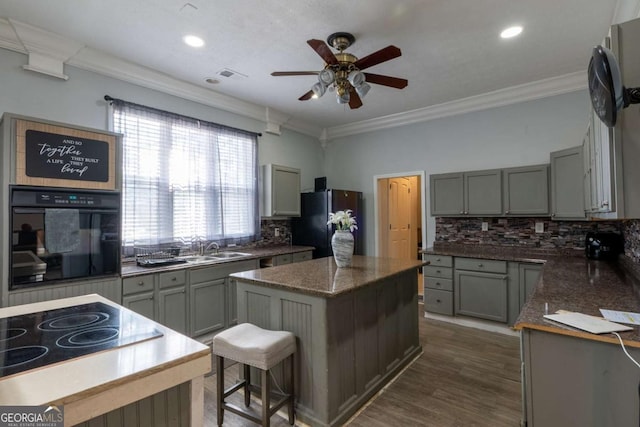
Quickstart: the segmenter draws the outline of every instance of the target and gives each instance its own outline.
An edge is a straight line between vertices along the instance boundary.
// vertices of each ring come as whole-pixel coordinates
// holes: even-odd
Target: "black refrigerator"
[[[354,255],[364,255],[364,244],[362,236],[364,232],[363,209],[363,196],[361,192],[331,189],[307,193],[301,193],[301,217],[292,219],[292,236],[293,244],[308,246],[314,246],[313,258],[332,256],[331,240],[334,229],[334,225],[327,225],[330,212],[350,209],[357,222],[358,229],[353,231],[354,239]]]

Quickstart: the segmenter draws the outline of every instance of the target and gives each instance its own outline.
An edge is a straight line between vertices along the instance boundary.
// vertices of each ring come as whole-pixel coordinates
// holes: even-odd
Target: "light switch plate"
[[[535,225],[535,233],[544,233],[544,222],[536,222]]]
[[[279,237],[280,233],[280,232],[279,228],[274,228],[274,233],[275,237]]]
[[[484,231],[488,231],[488,222],[482,222],[481,226],[481,230]]]

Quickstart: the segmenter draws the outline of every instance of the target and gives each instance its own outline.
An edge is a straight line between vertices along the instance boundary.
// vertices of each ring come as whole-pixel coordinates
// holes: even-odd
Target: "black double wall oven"
[[[120,271],[120,250],[121,234],[120,193],[112,191],[78,190],[62,188],[10,186],[10,214],[11,240],[9,285],[10,289],[39,286],[64,280],[93,278],[118,275]]]

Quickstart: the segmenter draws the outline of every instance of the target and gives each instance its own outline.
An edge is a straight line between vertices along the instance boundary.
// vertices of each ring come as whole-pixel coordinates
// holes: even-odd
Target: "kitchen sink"
[[[240,257],[250,256],[252,254],[237,252],[221,252],[214,254],[210,255],[211,257],[219,259],[226,259]]]
[[[218,259],[208,255],[196,255],[194,256],[189,256],[179,257],[182,259],[188,262],[197,262],[214,261]]]
[[[187,262],[194,263],[212,261],[221,261],[221,260],[237,258],[242,257],[249,256],[252,254],[237,252],[221,252],[205,255],[198,255],[179,257]]]

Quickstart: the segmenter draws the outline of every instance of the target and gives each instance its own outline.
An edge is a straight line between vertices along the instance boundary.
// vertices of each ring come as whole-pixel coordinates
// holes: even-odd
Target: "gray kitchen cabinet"
[[[564,427],[569,426],[592,427],[614,427],[638,425],[639,416],[638,393],[638,369],[627,357],[618,344],[524,328],[521,333],[524,380],[523,401],[525,405],[525,425],[529,427]],[[635,360],[640,360],[640,349],[631,347],[626,349]]]
[[[196,336],[221,330],[226,327],[226,323],[225,319],[226,315],[226,289],[227,285],[225,277],[213,280],[194,283],[191,283],[189,290],[190,292],[190,309],[191,335]]]
[[[183,269],[158,274],[158,321],[162,324],[174,330],[184,334],[189,334],[187,310],[189,306],[186,293],[186,283],[187,269]]]
[[[520,308],[521,310],[529,296],[530,296],[538,282],[542,268],[542,264],[524,263],[519,263],[518,269],[519,271],[519,297]]]
[[[431,216],[457,216],[472,215],[479,216],[502,215],[502,179],[500,170],[484,170],[467,172],[430,175],[430,186]]]
[[[292,254],[292,263],[300,262],[310,260],[312,259],[312,251],[306,251],[302,252],[297,252]]]
[[[151,274],[147,275],[132,277],[123,279],[122,284],[122,305],[152,320],[157,320],[157,314],[155,292],[156,275]]]
[[[464,182],[463,173],[449,173],[445,174],[438,174],[430,175],[430,204],[432,216],[455,216],[464,214],[464,198],[463,194],[464,188]]]
[[[551,217],[555,220],[586,220],[584,200],[584,170],[583,147],[578,146],[550,153],[551,167],[551,190],[552,212]]]
[[[187,305],[186,286],[184,285],[172,288],[160,289],[158,292],[158,322],[176,331],[184,334],[188,334],[187,311]]]
[[[132,295],[127,295],[123,296],[122,305],[127,308],[141,315],[153,320],[156,320],[156,311],[155,307],[156,303],[154,293],[153,291],[149,292],[145,292]]]
[[[456,315],[464,315],[502,322],[508,322],[508,286],[507,263],[503,261],[455,257],[454,291],[454,311]]]
[[[288,264],[292,263],[293,259],[292,254],[280,254],[282,255],[277,255],[274,259],[274,266]]]
[[[483,170],[485,171],[464,172],[464,187],[465,215],[474,215],[478,216],[491,215],[501,215],[503,211],[502,208],[502,177],[501,170]]]
[[[549,214],[549,165],[540,165],[512,168],[502,170],[504,191],[503,197],[504,205],[504,213],[507,215],[522,215],[545,216]]]
[[[429,265],[423,267],[424,294],[424,306],[425,312],[441,314],[453,316],[453,258],[450,256],[423,254],[423,260],[429,262]]]
[[[301,212],[300,198],[301,186],[300,169],[271,164],[263,165],[263,215],[268,217],[279,216],[291,217],[300,216]]]

